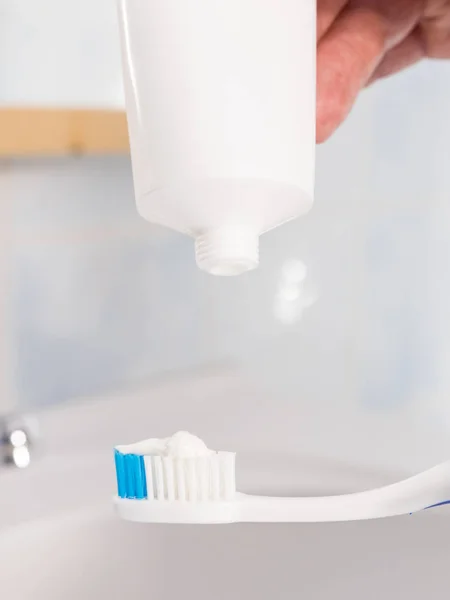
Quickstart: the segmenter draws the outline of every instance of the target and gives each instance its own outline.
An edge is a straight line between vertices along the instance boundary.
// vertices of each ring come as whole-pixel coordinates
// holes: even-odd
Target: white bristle
[[[198,482],[196,464],[196,459],[191,459],[186,461],[187,465],[187,484],[188,500],[195,503],[198,499]]]
[[[213,501],[219,501],[221,496],[220,481],[220,465],[218,455],[213,455],[210,460],[211,491],[211,496]]]
[[[206,457],[192,458],[176,458],[156,456],[145,456],[144,461],[147,486],[147,500],[194,502],[215,502],[233,499],[236,490],[235,481],[235,454],[225,452],[210,455]]]
[[[176,462],[176,495],[177,493],[176,499],[183,501],[187,501],[186,490],[186,478],[185,461],[179,458]]]
[[[209,459],[204,457],[198,458],[196,462],[199,491],[199,501],[207,501],[210,499],[209,488]]]
[[[147,496],[149,500],[155,500],[154,487],[153,464],[153,456],[144,456],[144,462],[146,479],[147,487]]]
[[[164,476],[166,484],[167,496],[167,500],[171,501],[175,500],[175,489],[174,470],[173,459],[169,457],[165,457],[163,460]]]
[[[153,459],[155,473],[155,477],[154,481],[156,484],[155,494],[156,498],[160,501],[165,499],[165,490],[162,459],[160,456],[154,456]]]

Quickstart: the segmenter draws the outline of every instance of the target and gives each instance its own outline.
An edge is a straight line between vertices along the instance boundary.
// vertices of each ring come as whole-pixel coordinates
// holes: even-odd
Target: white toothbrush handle
[[[237,500],[239,507],[239,522],[316,522],[362,520],[393,516],[412,513],[450,501],[450,460],[425,472],[398,483],[368,491],[338,496],[295,498],[286,498],[255,496],[239,494]]]

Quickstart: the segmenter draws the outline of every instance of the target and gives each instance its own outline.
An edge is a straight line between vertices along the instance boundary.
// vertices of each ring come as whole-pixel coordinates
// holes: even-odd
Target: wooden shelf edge
[[[125,111],[52,109],[4,108],[0,110],[0,158],[95,154],[124,154],[129,152],[129,147],[126,117]]]

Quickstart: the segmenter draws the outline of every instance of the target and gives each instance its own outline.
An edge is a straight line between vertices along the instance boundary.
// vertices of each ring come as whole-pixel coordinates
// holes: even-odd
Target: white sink
[[[190,527],[137,525],[119,521],[112,512],[111,497],[114,491],[112,445],[155,433],[164,434],[183,425],[228,448],[239,450],[239,486],[245,491],[312,494],[352,491],[394,481],[406,473],[370,469],[340,460],[338,451],[336,460],[291,452],[283,453],[267,446],[266,454],[261,449],[261,440],[246,442],[248,427],[235,419],[243,398],[252,407],[252,393],[247,384],[229,375],[214,374],[186,380],[182,383],[161,384],[129,394],[77,404],[50,411],[41,416],[43,443],[41,452],[27,471],[0,472],[1,505],[0,524],[0,589],[3,597],[18,600],[107,600],[142,597],[168,599],[253,599],[303,598],[318,600],[332,597],[345,600],[441,597],[447,592],[450,521],[444,508],[406,517],[369,522],[310,525],[249,525]],[[215,413],[214,402],[222,393],[229,398],[229,412]]]
[[[319,599],[334,598],[351,599],[408,598],[417,599],[442,597],[448,587],[448,560],[450,521],[426,516],[360,523],[301,526],[162,527],[130,525],[117,520],[105,509],[77,512],[21,526],[3,536],[0,546],[0,556],[2,567],[1,584],[3,597],[21,600],[69,600],[120,599],[138,597],[173,599],[182,597],[196,599],[260,599],[297,598]]]

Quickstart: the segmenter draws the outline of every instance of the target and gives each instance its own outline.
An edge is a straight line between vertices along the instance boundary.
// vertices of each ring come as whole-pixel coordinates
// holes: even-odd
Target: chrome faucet
[[[34,444],[36,427],[32,419],[21,415],[13,415],[0,418],[0,464],[7,465],[19,468],[24,468],[28,467],[31,461],[31,450]]]

